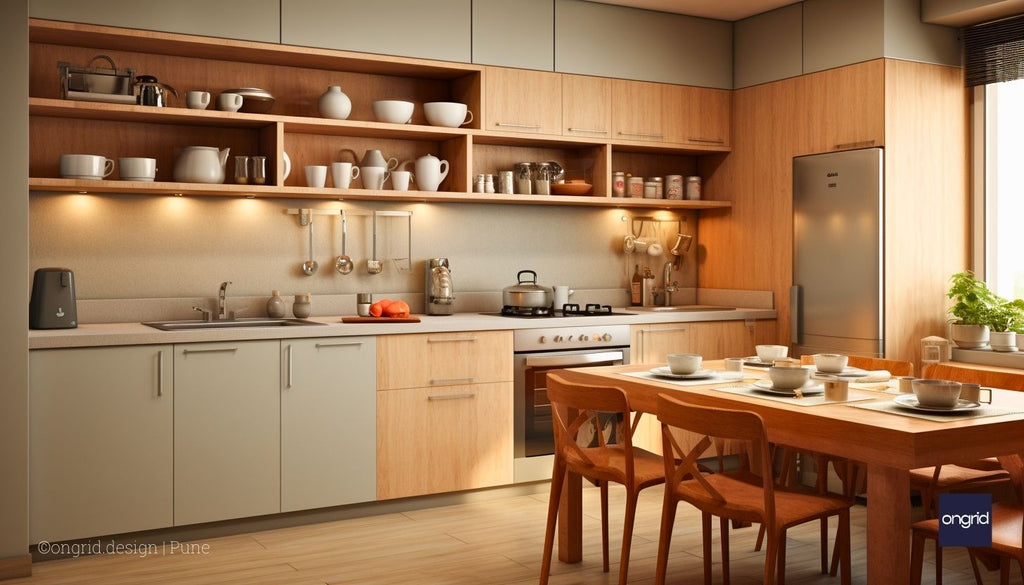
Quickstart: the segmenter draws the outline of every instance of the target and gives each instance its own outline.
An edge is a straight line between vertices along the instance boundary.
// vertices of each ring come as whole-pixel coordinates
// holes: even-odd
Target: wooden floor
[[[186,585],[210,584],[281,585],[332,584],[386,585],[433,584],[468,585],[491,584],[526,585],[538,582],[547,493],[511,496],[470,503],[195,541],[188,544],[209,549],[189,555],[169,546],[150,555],[130,554],[102,555],[35,563],[33,577],[6,581],[3,585],[84,584],[107,585],[165,584]],[[555,562],[551,584],[616,584],[623,492],[619,486],[611,487],[611,573],[601,572],[599,507],[597,489],[585,489],[584,562],[572,565]],[[653,584],[661,501],[660,487],[642,493],[632,551],[629,583]],[[670,561],[670,583],[702,583],[699,514],[687,505],[679,506]],[[839,579],[818,574],[818,525],[814,523],[790,531],[788,543],[787,583],[791,585],[838,584]],[[739,585],[758,584],[764,556],[752,551],[757,527],[732,531],[732,583]],[[947,585],[974,584],[963,549],[944,550],[944,581]],[[863,563],[865,507],[857,506],[853,510],[854,584],[867,584]],[[926,559],[924,583],[935,583],[930,551]],[[998,583],[996,573],[985,574],[987,583]],[[1014,570],[1013,583],[1021,584],[1020,574]],[[716,564],[716,583],[720,582],[720,566]]]

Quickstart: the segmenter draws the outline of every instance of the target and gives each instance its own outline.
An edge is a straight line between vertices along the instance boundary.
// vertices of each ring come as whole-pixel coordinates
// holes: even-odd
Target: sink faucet
[[[672,306],[672,293],[678,291],[678,283],[671,280],[674,266],[674,262],[670,261],[665,263],[663,271],[664,301],[663,302],[664,306]]]
[[[226,301],[226,292],[228,285],[232,284],[231,281],[226,281],[221,283],[218,296],[218,301],[217,320],[227,320]]]

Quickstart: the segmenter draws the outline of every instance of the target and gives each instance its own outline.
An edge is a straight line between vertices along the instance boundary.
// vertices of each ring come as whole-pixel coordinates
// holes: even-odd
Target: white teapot
[[[176,159],[173,172],[173,179],[177,182],[200,183],[223,183],[225,178],[225,169],[230,149],[226,148],[219,151],[216,147],[198,146],[191,146],[183,149]]]
[[[429,154],[416,159],[414,175],[416,184],[419,190],[426,191],[437,191],[439,186],[447,176],[449,168],[449,163],[445,160],[441,160]]]

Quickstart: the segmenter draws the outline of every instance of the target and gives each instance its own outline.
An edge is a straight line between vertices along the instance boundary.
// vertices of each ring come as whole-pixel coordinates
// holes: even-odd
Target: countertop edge
[[[777,312],[772,309],[756,309],[738,308],[733,310],[713,310],[670,313],[648,312],[602,317],[555,317],[539,319],[519,319],[473,313],[465,313],[443,316],[416,315],[422,320],[418,323],[341,323],[342,316],[313,317],[309,319],[326,325],[319,326],[272,327],[191,331],[162,331],[137,323],[84,324],[74,329],[46,330],[30,330],[28,336],[30,350],[45,349],[216,342],[333,337],[340,337],[484,330],[512,330],[590,325],[636,325],[662,323],[777,319]],[[628,307],[616,311],[630,312]]]

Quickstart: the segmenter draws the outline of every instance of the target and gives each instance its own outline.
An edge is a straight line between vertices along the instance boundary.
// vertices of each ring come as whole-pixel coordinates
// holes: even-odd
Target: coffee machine
[[[425,272],[426,276],[425,295],[426,315],[451,315],[454,311],[454,292],[450,270],[449,258],[432,258],[427,260]]]

